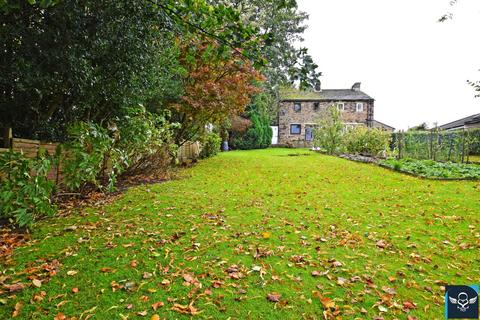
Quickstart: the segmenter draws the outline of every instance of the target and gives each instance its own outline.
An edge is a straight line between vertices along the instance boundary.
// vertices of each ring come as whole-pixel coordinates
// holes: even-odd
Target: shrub
[[[217,154],[220,150],[221,144],[221,140],[220,136],[216,133],[214,132],[210,132],[212,133],[207,133],[202,137],[200,142],[202,146],[202,148],[199,156],[203,159],[206,158],[211,157]]]
[[[178,126],[167,121],[168,113],[162,114],[153,114],[145,110],[144,106],[140,105],[138,107],[125,109],[126,114],[124,117],[117,119],[118,127],[114,126],[115,145],[116,149],[121,150],[125,158],[123,164],[127,172],[132,173],[155,169],[161,164],[160,168],[164,168],[168,162],[166,158],[173,153],[175,145],[171,144],[172,138],[172,129]]]
[[[264,93],[260,93],[253,98],[252,103],[247,109],[247,115],[251,123],[245,132],[232,131],[231,134],[230,144],[233,149],[257,149],[268,148],[271,144],[273,132],[270,126],[270,121],[268,111],[269,106],[273,103],[270,96]]]
[[[46,178],[52,166],[52,160],[48,157],[42,155],[34,159],[29,159],[20,153],[10,151],[0,154],[0,217],[9,219],[14,218],[16,223],[21,227],[30,226],[37,217],[44,215],[50,215],[55,212],[50,199],[55,184]]]
[[[145,170],[160,165],[164,166],[167,157],[172,148],[171,140],[172,128],[177,124],[170,124],[164,115],[153,114],[146,111],[142,105],[136,107],[125,109],[125,115],[116,119],[106,129],[97,124],[89,122],[79,122],[69,127],[70,142],[65,145],[68,156],[64,162],[64,179],[66,187],[72,190],[77,190],[89,184],[101,189],[106,184],[108,191],[113,191],[118,175],[127,171]]]
[[[378,129],[373,129],[361,126],[357,126],[347,130],[343,138],[343,141],[346,152],[356,154],[362,154],[366,155],[377,156],[381,154],[386,154],[389,149],[391,137],[391,134],[385,131]]]
[[[333,105],[326,109],[318,122],[316,127],[314,130],[314,146],[325,150],[329,154],[336,154],[342,152],[343,146],[344,125],[341,119],[340,111]]]
[[[116,160],[120,158],[119,152],[113,149],[114,145],[114,139],[110,137],[106,129],[94,123],[88,122],[79,122],[69,127],[68,132],[71,138],[70,142],[64,145],[68,155],[64,162],[63,172],[64,174],[64,181],[67,188],[71,190],[77,190],[88,184],[92,184],[98,188],[102,186],[102,178],[108,165],[109,158],[116,164],[112,166],[112,171],[109,174],[109,186],[112,187],[116,179],[116,175],[113,169],[113,167],[118,168]]]

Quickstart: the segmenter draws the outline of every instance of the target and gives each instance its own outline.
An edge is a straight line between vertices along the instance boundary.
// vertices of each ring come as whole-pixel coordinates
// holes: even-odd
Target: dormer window
[[[364,107],[363,103],[356,103],[356,111],[358,112],[362,112],[364,111]]]
[[[337,109],[340,111],[344,111],[345,109],[345,104],[343,103],[337,103]]]
[[[301,112],[301,103],[297,102],[298,103],[294,103],[294,111],[298,113]]]

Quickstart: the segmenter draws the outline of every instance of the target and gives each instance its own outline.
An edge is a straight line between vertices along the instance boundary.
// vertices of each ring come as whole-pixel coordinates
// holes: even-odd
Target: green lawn
[[[59,313],[78,319],[149,319],[155,314],[167,319],[189,319],[191,315],[179,312],[198,313],[193,319],[334,319],[371,319],[379,315],[386,319],[443,319],[443,285],[480,283],[480,182],[449,182],[420,180],[375,166],[307,152],[308,156],[287,156],[295,150],[271,149],[259,151],[229,152],[205,161],[183,172],[181,179],[161,184],[133,188],[112,204],[96,209],[89,208],[66,218],[53,218],[40,222],[33,232],[34,243],[15,251],[13,264],[6,267],[2,281],[8,284],[19,280],[28,286],[22,291],[0,293],[0,319],[10,319],[16,303],[20,311],[17,319],[52,319]],[[35,277],[45,280],[38,289],[30,281]]]

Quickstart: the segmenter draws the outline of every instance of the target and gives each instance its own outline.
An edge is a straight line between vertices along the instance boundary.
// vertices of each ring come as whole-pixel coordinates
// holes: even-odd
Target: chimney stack
[[[317,92],[321,92],[321,81],[319,80],[315,83],[314,87],[314,91]]]
[[[356,82],[352,87],[352,91],[360,91],[361,84],[360,82]]]

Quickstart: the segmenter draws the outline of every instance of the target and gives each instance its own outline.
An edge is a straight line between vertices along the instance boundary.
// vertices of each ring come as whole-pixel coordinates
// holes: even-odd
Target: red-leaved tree
[[[185,71],[184,82],[184,93],[181,99],[171,104],[170,108],[173,112],[174,120],[181,124],[175,135],[176,143],[180,145],[187,141],[193,140],[204,131],[207,124],[222,124],[230,117],[241,113],[249,103],[252,95],[260,91],[258,84],[265,79],[258,71],[254,69],[251,62],[246,60],[240,53],[234,50],[228,50],[212,41],[207,39],[196,39],[187,40],[183,39],[178,43],[180,50],[180,61]]]

